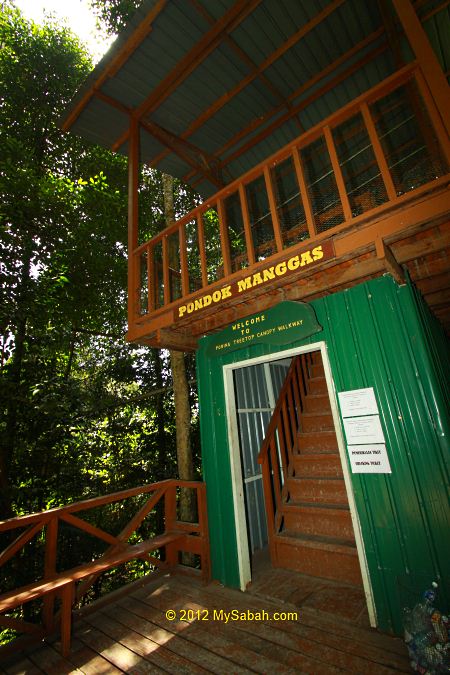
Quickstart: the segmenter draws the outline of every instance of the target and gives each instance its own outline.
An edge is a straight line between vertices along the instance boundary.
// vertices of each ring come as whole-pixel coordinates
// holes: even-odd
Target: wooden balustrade
[[[13,630],[40,640],[54,631],[56,621],[60,616],[62,649],[65,655],[69,649],[72,605],[83,599],[101,573],[121,565],[128,561],[140,559],[149,562],[154,569],[196,572],[180,564],[180,553],[185,552],[197,555],[200,561],[202,579],[209,580],[209,551],[205,484],[200,482],[176,480],[167,480],[79,502],[69,505],[0,522],[0,534],[17,531],[18,535],[0,552],[0,568],[4,573],[6,564],[16,557],[20,569],[20,555],[29,542],[40,540],[39,548],[43,553],[43,575],[40,579],[0,595],[0,628]],[[94,559],[89,554],[89,560],[69,569],[58,569],[58,562],[61,552],[58,540],[62,525],[69,526],[75,531],[89,535],[107,545],[106,551]],[[88,521],[94,509],[113,504],[120,506],[126,500],[143,496],[144,502],[116,535]],[[177,516],[177,492],[181,489],[191,489],[195,491],[197,499],[198,522],[190,523],[180,521]],[[140,541],[139,529],[147,517],[164,501],[164,531]],[[36,599],[42,599],[41,625],[23,619],[17,616],[5,615]],[[61,610],[55,613],[55,601],[58,597],[61,602]],[[10,644],[0,650],[0,654],[11,650]],[[70,544],[77,549],[77,536]],[[165,555],[156,555],[157,550],[165,551]]]
[[[131,253],[134,283],[134,295],[130,298],[134,319],[138,323],[206,289],[208,293],[222,285],[249,273],[263,260],[276,259],[284,249],[295,249],[307,242],[311,244],[355,226],[403,202],[410,191],[424,192],[431,181],[437,186],[449,179],[450,149],[447,135],[416,62],[406,66],[341,109],[212,197],[149,241],[133,248]],[[386,121],[394,123],[396,106],[411,109],[411,115],[401,117],[416,125],[417,132],[410,137],[404,121],[391,129]],[[406,133],[404,147],[397,147],[395,139]],[[418,133],[423,143],[418,150],[413,147]],[[230,198],[235,211],[227,213]],[[276,177],[281,166],[285,173]]]
[[[293,455],[297,450],[298,436],[306,393],[307,370],[311,362],[311,353],[299,355],[292,360],[268,427],[264,441],[258,456],[258,462],[262,468],[263,485],[267,519],[269,548],[272,561],[276,563],[276,550],[274,544],[274,536],[280,531],[281,523],[281,515],[280,506],[287,500],[286,481],[292,476],[293,466]]]

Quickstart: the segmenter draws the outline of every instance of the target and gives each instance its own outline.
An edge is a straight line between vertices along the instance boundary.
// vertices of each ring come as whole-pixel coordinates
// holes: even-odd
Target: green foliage
[[[99,27],[106,29],[108,34],[118,34],[127,24],[137,9],[143,4],[143,0],[90,0],[89,4],[97,17]]]
[[[5,4],[0,15],[0,78],[2,94],[0,101],[0,192],[1,212],[0,247],[3,292],[0,310],[0,491],[2,500],[0,518],[55,506],[94,494],[104,493],[176,475],[173,403],[170,391],[152,397],[151,391],[171,385],[166,356],[154,350],[125,344],[123,336],[126,328],[126,267],[127,171],[124,159],[58,130],[58,117],[92,65],[71,32],[52,23],[40,27],[26,21],[17,10]],[[148,237],[162,227],[162,196],[158,175],[148,171],[141,195],[141,206]],[[177,210],[192,208],[191,195],[178,189]]]

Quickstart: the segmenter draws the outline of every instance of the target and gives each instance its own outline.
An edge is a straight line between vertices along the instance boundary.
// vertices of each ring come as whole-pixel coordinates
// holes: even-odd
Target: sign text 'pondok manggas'
[[[335,254],[332,241],[327,241],[319,245],[301,252],[277,263],[247,276],[239,280],[214,291],[203,295],[178,307],[176,314],[176,319],[181,319],[215,304],[219,304],[227,299],[247,292],[260,285],[279,278],[287,276],[318,263],[333,258]]]

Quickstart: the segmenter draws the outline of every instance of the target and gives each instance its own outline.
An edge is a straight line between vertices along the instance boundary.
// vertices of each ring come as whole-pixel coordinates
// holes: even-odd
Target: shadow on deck
[[[58,642],[48,642],[0,666],[0,670],[11,675],[42,673],[61,675],[68,673],[104,674],[169,672],[178,673],[212,672],[217,673],[306,673],[314,675],[343,672],[382,674],[410,671],[406,650],[400,639],[383,635],[370,628],[362,590],[284,570],[274,570],[261,554],[255,561],[253,583],[246,594],[212,583],[205,585],[199,580],[179,575],[160,577],[117,597],[113,603],[92,606],[75,621],[71,652],[67,660],[61,657]],[[226,621],[225,615],[234,610],[240,619]],[[287,614],[285,620],[274,620],[275,612]],[[167,619],[168,609],[176,613],[176,620]],[[256,619],[250,620],[249,611]]]

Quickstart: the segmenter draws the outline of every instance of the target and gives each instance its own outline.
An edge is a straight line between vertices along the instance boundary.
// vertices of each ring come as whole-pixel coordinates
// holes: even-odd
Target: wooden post
[[[247,200],[246,196],[245,187],[243,183],[239,183],[239,193],[242,213],[243,219],[248,261],[250,266],[255,263],[255,256],[253,240]]]
[[[187,254],[186,231],[186,225],[182,224],[179,228],[180,255],[181,271],[181,279],[182,295],[183,297],[189,294],[189,278],[188,267]]]
[[[324,127],[324,135],[334,174],[343,210],[344,217],[346,221],[351,220],[352,216],[351,208],[345,186],[345,183],[339,162],[335,146],[330,127],[328,125]]]
[[[207,266],[205,243],[204,230],[202,213],[198,209],[197,214],[197,227],[199,248],[201,267],[202,282],[202,286],[204,287],[208,286]]]
[[[271,179],[269,166],[266,164],[264,168],[264,174],[266,189],[268,196],[269,203],[271,214],[274,233],[277,250],[278,252],[282,252],[283,248],[283,244],[280,224],[278,214],[275,196]]]
[[[380,169],[381,176],[385,186],[388,198],[391,202],[397,198],[396,191],[382,147],[367,103],[363,103],[361,109],[364,121],[375,156],[377,162]]]
[[[63,586],[61,592],[62,605],[61,610],[61,651],[64,658],[68,657],[70,651],[71,637],[72,613],[72,605],[74,594],[74,583],[70,582]]]
[[[392,0],[394,8],[397,14],[406,36],[424,75],[447,132],[450,136],[450,92],[448,83],[426,34],[413,6],[409,0]]]
[[[224,269],[224,275],[225,277],[229,276],[232,272],[228,231],[225,208],[223,199],[219,199],[217,203],[217,208],[219,223],[221,242],[221,246]]]
[[[292,150],[292,154],[295,168],[300,190],[301,199],[302,201],[309,233],[309,237],[313,239],[316,235],[313,211],[307,187],[300,155],[298,148],[294,147]]]
[[[56,572],[57,539],[58,535],[58,516],[53,516],[46,526],[46,538],[44,570],[44,579],[48,580],[55,576]],[[45,594],[43,601],[43,614],[42,616],[43,624],[47,634],[51,633],[54,629],[54,593]]]
[[[138,194],[139,172],[139,123],[135,118],[131,117],[130,122],[130,128],[128,158],[128,324],[130,328],[138,313],[140,268],[140,256],[135,256],[134,251],[137,247],[138,243]]]
[[[174,480],[171,485],[167,487],[164,498],[165,512],[165,532],[173,532],[175,528],[175,524],[177,519],[176,502],[176,484]],[[178,563],[178,549],[174,543],[166,545],[166,561],[170,569],[173,569]]]

